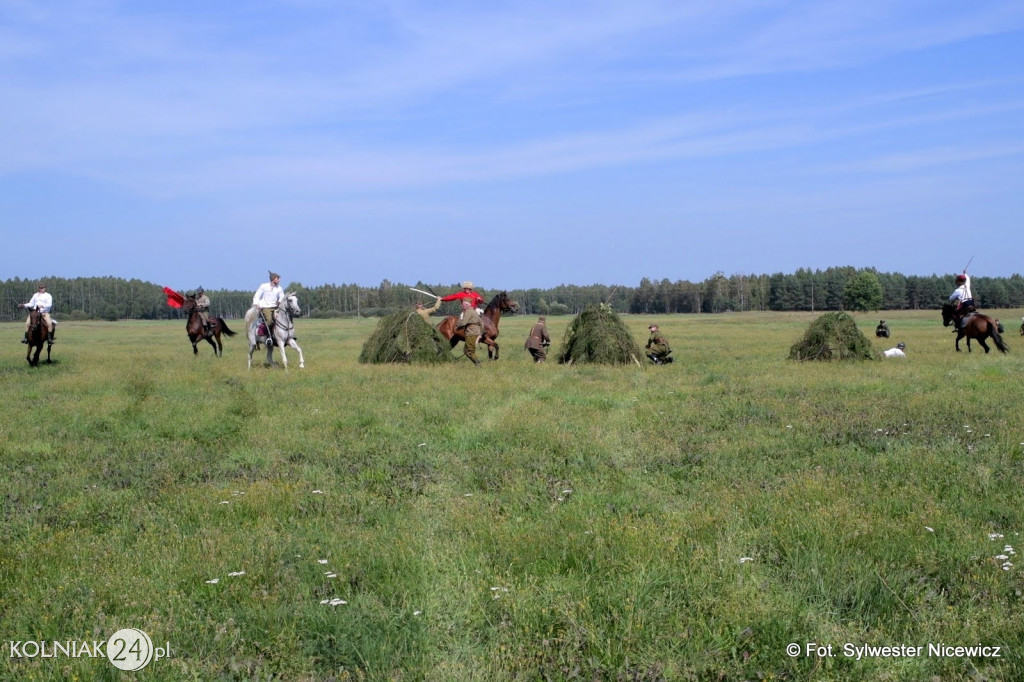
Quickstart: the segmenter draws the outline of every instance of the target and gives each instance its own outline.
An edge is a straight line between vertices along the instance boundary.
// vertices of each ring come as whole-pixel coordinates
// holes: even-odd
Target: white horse
[[[267,350],[267,364],[273,364],[272,356],[273,348],[276,344],[281,350],[281,356],[284,367],[287,371],[288,363],[285,347],[290,346],[296,349],[299,355],[299,367],[304,369],[304,359],[302,351],[295,340],[293,317],[301,315],[301,310],[295,293],[286,292],[284,304],[276,310],[272,339],[262,335],[257,336],[260,316],[258,307],[254,306],[247,311],[244,318],[246,326],[249,346],[248,357],[248,366],[251,370],[252,355],[258,343],[265,343]]]

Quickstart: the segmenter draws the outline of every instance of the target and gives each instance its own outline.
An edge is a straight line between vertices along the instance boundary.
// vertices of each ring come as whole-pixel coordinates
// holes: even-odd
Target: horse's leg
[[[49,365],[51,362],[50,354],[51,354],[52,343],[48,342],[47,345],[47,357],[46,361]]]
[[[990,352],[990,347],[986,344],[984,336],[981,336],[977,339],[979,343],[980,343],[984,350],[986,354]]]
[[[213,348],[214,353],[215,357],[219,357],[218,347],[213,338],[206,336],[205,339]]]
[[[293,338],[289,340],[288,345],[289,345],[296,349],[299,355],[299,362],[300,360],[299,369],[304,368],[304,357],[301,349]]]

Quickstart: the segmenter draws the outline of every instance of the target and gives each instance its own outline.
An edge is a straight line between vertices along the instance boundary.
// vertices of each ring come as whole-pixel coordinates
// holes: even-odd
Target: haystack
[[[596,363],[601,364],[618,364],[639,363],[643,355],[639,347],[626,327],[611,307],[605,304],[589,306],[575,318],[566,331],[557,358],[559,363],[568,364]]]
[[[381,319],[373,334],[365,342],[359,358],[360,363],[382,364],[387,363],[405,363],[424,364],[454,362],[450,343],[435,329],[421,318],[415,311],[401,310]]]
[[[803,338],[791,347],[789,358],[797,360],[870,360],[875,356],[870,340],[860,332],[854,320],[849,314],[842,312],[833,312],[822,315],[812,322]]]

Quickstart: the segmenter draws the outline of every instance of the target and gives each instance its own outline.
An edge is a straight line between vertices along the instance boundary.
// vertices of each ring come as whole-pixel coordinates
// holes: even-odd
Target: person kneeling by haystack
[[[671,363],[673,360],[670,356],[671,350],[666,339],[659,329],[658,325],[654,324],[649,325],[650,337],[646,345],[646,352],[647,356],[654,364],[658,365]]]

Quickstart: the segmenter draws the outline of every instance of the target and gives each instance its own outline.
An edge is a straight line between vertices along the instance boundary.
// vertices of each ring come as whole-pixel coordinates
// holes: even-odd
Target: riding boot
[[[26,331],[22,340],[21,341],[22,344],[28,344],[28,332]]]
[[[48,334],[48,344],[52,345],[55,341],[55,332],[51,331]]]

